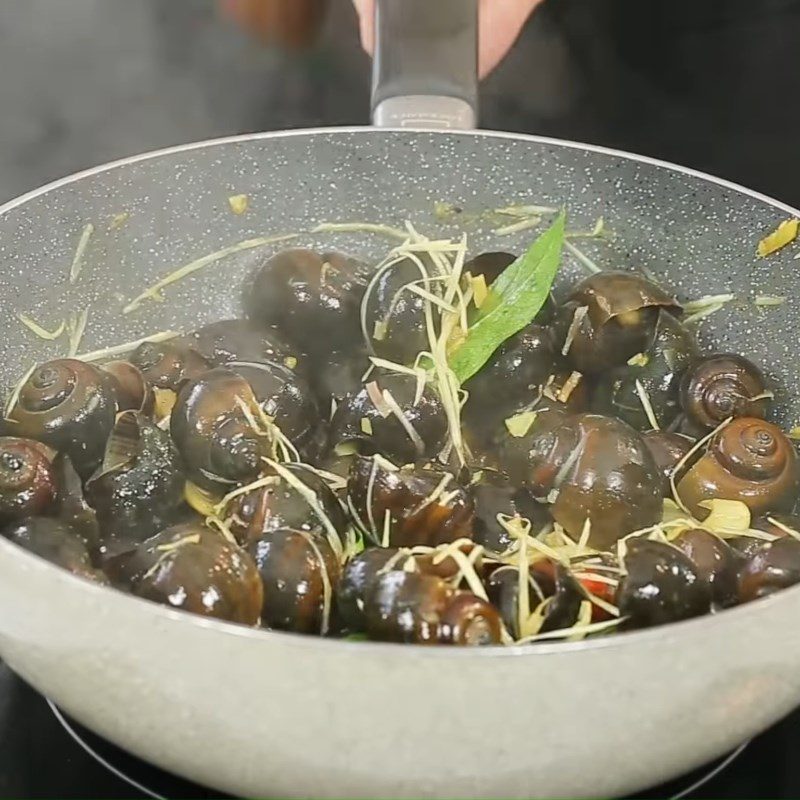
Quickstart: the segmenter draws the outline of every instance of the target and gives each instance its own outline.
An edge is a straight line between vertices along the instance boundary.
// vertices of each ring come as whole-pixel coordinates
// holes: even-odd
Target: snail
[[[662,477],[662,493],[664,497],[672,497],[670,478],[678,464],[689,452],[695,443],[690,437],[679,433],[658,430],[644,432],[642,439],[651,454]]]
[[[516,640],[522,636],[522,632],[519,627],[519,588],[520,584],[519,571],[516,566],[504,565],[494,570],[485,582],[487,595],[493,606],[497,609],[506,628]],[[531,611],[535,610],[545,597],[540,587],[529,571],[527,580],[528,586],[528,606]]]
[[[362,388],[362,378],[369,368],[369,363],[365,355],[359,351],[357,356],[352,351],[340,352],[331,352],[324,361],[317,364],[310,378],[321,412],[326,418],[330,419],[348,394],[357,394]]]
[[[7,416],[11,423],[10,430],[15,436],[38,440],[58,451],[67,453],[79,474],[85,479],[92,473],[102,459],[106,441],[113,426],[117,407],[116,381],[110,374],[91,364],[74,359],[57,359],[36,367],[22,387],[17,400]]]
[[[127,410],[118,416],[108,441],[102,464],[86,483],[86,499],[95,510],[101,529],[106,554],[134,548],[137,544],[169,526],[182,502],[185,482],[177,452],[167,432],[162,430],[140,413]]]
[[[233,361],[269,361],[298,365],[298,353],[273,329],[243,319],[228,319],[208,324],[182,337],[182,342],[194,352],[199,353],[211,366],[224,366]]]
[[[738,592],[738,602],[749,602],[800,582],[800,541],[788,536],[772,542],[763,543],[751,553],[740,570]]]
[[[282,433],[298,450],[302,460],[310,461],[315,460],[324,445],[325,432],[319,421],[320,414],[312,391],[304,378],[283,364],[268,361],[254,362],[233,361],[226,367],[245,379],[251,387],[256,400],[264,414],[272,420]]]
[[[283,528],[327,534],[329,526],[333,526],[337,534],[343,539],[347,525],[347,518],[333,491],[319,475],[307,467],[300,464],[287,463],[283,465],[280,474],[269,468],[262,473],[265,480],[272,479],[269,483],[242,494],[232,500],[225,510],[225,520],[232,533],[243,546],[259,539],[273,531]],[[286,478],[284,471],[288,472],[295,483]],[[318,508],[322,510],[325,518],[321,518]]]
[[[715,499],[740,500],[749,507],[753,515],[791,510],[800,491],[800,470],[794,446],[778,427],[761,419],[742,417],[733,420],[710,440],[704,453],[682,476],[677,485],[678,495],[690,511],[700,520],[708,514],[701,504],[705,501]]]
[[[636,354],[644,351],[652,339],[660,308],[677,317],[681,309],[676,300],[654,283],[635,273],[618,271],[596,273],[582,281],[571,291],[567,302],[560,311],[560,326],[573,334],[572,338],[563,342],[567,357],[574,369],[584,374],[601,374],[609,369],[623,365]]]
[[[498,522],[498,514],[523,517],[531,522],[534,533],[539,532],[550,519],[546,506],[536,501],[529,489],[515,485],[504,473],[487,469],[479,472],[469,488],[475,509],[473,524],[473,540],[490,551],[497,553],[503,553],[511,547],[514,541],[507,529]]]
[[[580,537],[588,520],[590,527],[589,545],[600,550],[608,550],[620,536],[653,525],[662,518],[662,477],[640,435],[628,425],[614,418],[591,414],[571,415],[552,409],[540,413],[525,436],[505,438],[500,446],[499,461],[511,480],[525,484],[538,499],[551,503],[550,513],[571,537]]]
[[[11,437],[0,437],[0,524],[30,516],[48,515],[58,495],[57,473],[53,465],[53,453],[38,441]]]
[[[766,381],[760,369],[747,359],[736,354],[718,354],[706,358],[696,363],[684,374],[680,391],[681,404],[689,427],[701,433],[710,431],[730,417],[749,417],[764,418],[769,394]]]
[[[374,542],[388,546],[437,545],[472,536],[473,503],[466,491],[458,485],[452,475],[440,469],[407,467],[399,470],[379,458],[357,457],[353,464],[348,483],[348,503],[359,525]]]
[[[182,388],[171,416],[170,430],[173,441],[182,459],[188,478],[202,488],[212,490],[225,490],[238,484],[251,482],[259,475],[264,465],[263,459],[272,455],[272,443],[257,425],[257,402],[250,384],[244,377],[226,368],[215,368],[188,382]]]
[[[364,607],[365,598],[373,583],[383,571],[394,569],[402,569],[410,556],[410,550],[391,547],[370,547],[348,561],[343,568],[336,594],[336,605],[340,619],[347,631],[354,632],[363,632],[365,628]]]
[[[617,595],[617,603],[621,617],[626,618],[622,625],[626,628],[636,628],[658,625],[681,620],[708,613],[711,607],[712,595],[711,585],[687,555],[676,547],[664,543],[641,538],[634,538],[627,541],[627,551],[623,560],[626,571],[620,582]]]
[[[134,551],[119,557],[109,565],[117,582],[127,586],[137,596],[203,616],[251,625],[257,624],[262,610],[263,588],[256,564],[247,552],[197,522],[189,522],[172,526],[141,543]]]
[[[364,603],[365,630],[369,638],[386,641],[426,644],[486,645],[501,643],[502,623],[496,609],[489,603],[468,592],[454,591],[442,578],[418,573],[392,570],[378,576],[369,588]]]
[[[155,407],[155,397],[153,388],[148,384],[140,370],[130,362],[121,360],[115,360],[103,364],[101,368],[106,372],[112,375],[116,382],[116,390],[118,410],[123,411],[129,410],[138,411],[151,416]]]
[[[541,396],[546,383],[557,370],[559,361],[549,328],[533,324],[509,339],[499,348],[482,369],[465,383],[464,388],[468,393],[468,399],[463,412],[464,423],[481,438],[490,441],[503,430],[503,420],[522,410],[532,407]]]
[[[344,346],[349,347],[359,339],[359,306],[365,283],[365,267],[353,259],[335,252],[316,253],[310,250],[297,248],[281,251],[256,268],[246,283],[243,295],[243,304],[247,318],[264,325],[276,325],[297,346],[310,353],[316,353],[324,358],[329,350]]]
[[[417,382],[413,376],[402,374],[388,374],[379,376],[355,393],[348,394],[338,407],[331,422],[331,444],[335,446],[354,443],[360,452],[369,455],[378,453],[400,463],[409,463],[436,456],[442,447],[447,431],[447,421],[442,403],[431,387],[424,385],[421,396],[417,399]]]
[[[735,604],[737,595],[737,569],[736,556],[726,542],[708,531],[696,528],[682,531],[671,543],[688,556],[693,563],[700,577],[709,584],[713,605],[718,608],[724,608]]]
[[[395,263],[390,262],[378,270],[362,301],[362,332],[368,346],[377,356],[402,364],[411,364],[420,352],[431,350],[428,328],[428,314],[435,335],[437,332],[437,314],[430,310],[430,301],[408,289],[414,285],[435,294],[439,289],[436,283],[426,281],[426,277],[434,277],[438,274],[428,255],[419,254],[420,264],[407,257]]]
[[[577,620],[582,602],[586,600],[587,596],[581,584],[574,578],[563,564],[546,559],[535,562],[530,570],[530,576],[538,588],[538,594],[543,594],[545,599],[550,598],[539,633],[545,633],[556,630],[561,630],[572,627]]]
[[[657,313],[654,335],[649,345],[630,359],[629,363],[612,371],[600,380],[593,405],[597,410],[614,415],[641,431],[652,429],[653,423],[648,412],[652,413],[659,428],[668,428],[680,413],[679,394],[680,380],[692,361],[697,357],[698,349],[693,334],[669,311],[662,308]],[[649,405],[649,410],[644,409],[645,400]]]
[[[277,529],[250,543],[248,550],[256,563],[264,588],[261,622],[264,627],[303,633],[324,633],[328,632],[332,598],[339,579],[340,565],[327,540],[315,534],[287,529]]]
[[[130,356],[130,362],[140,370],[146,382],[157,389],[176,392],[184,381],[196,378],[211,367],[211,363],[181,339],[175,339],[162,342],[144,342],[137,347]]]
[[[108,583],[103,573],[93,567],[90,555],[84,543],[69,524],[63,521],[49,517],[32,516],[17,521],[2,530],[2,535],[11,541],[32,553],[76,575],[98,583]]]

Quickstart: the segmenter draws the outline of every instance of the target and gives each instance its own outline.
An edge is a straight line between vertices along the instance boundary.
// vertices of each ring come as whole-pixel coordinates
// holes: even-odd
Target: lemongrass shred
[[[191,481],[186,481],[183,494],[185,502],[202,516],[207,517],[216,515],[216,509],[220,501],[209,492],[202,489]]]
[[[561,351],[563,356],[567,356],[574,340],[588,312],[588,306],[579,306],[574,313],[565,337],[565,341]]]
[[[640,352],[631,357],[627,362],[628,365],[633,366],[645,367],[649,362],[649,357],[646,353]]]
[[[600,267],[582,251],[571,242],[565,239],[564,243],[564,247],[572,254],[575,259],[592,273],[598,273],[602,271]]]
[[[511,235],[537,226],[542,222],[542,217],[538,216],[533,216],[521,219],[513,223],[496,228],[491,232],[497,236]]]
[[[56,329],[49,331],[40,325],[34,320],[26,315],[18,313],[17,317],[22,324],[38,337],[43,340],[52,341],[61,337],[65,330],[66,326],[66,321],[62,320]]]
[[[582,373],[573,370],[556,395],[556,398],[558,402],[566,404],[575,389],[576,389],[583,377]]]
[[[650,400],[646,390],[641,381],[637,378],[635,382],[636,391],[639,398],[648,421],[652,429],[658,431],[660,427],[657,420]]]
[[[392,412],[385,400],[384,395],[376,381],[365,384],[365,389],[371,402],[382,418],[387,418]]]
[[[128,314],[135,310],[147,299],[154,300],[162,298],[161,294],[162,290],[175,283],[204,268],[239,252],[279,242],[297,238],[300,234],[283,234],[279,235],[262,237],[245,240],[213,252],[192,261],[173,271],[131,300],[123,309],[123,314]]]
[[[494,209],[492,213],[509,216],[518,217],[529,217],[533,216],[554,214],[558,213],[559,209],[551,206],[514,204],[506,207]]]
[[[406,232],[396,228],[383,224],[376,223],[358,222],[328,223],[324,222],[315,226],[310,232],[311,234],[322,233],[368,233],[382,235],[404,241],[409,237]]]
[[[800,540],[800,532],[771,516],[767,516],[767,521],[785,533],[792,538]]]
[[[390,546],[391,538],[391,511],[387,508],[384,513],[383,530],[381,540],[381,548],[387,548]]]
[[[363,433],[368,436],[373,436],[373,429],[371,421],[368,417],[362,417],[360,421],[360,428]]]
[[[516,642],[518,644],[526,644],[538,641],[556,640],[568,637],[570,634],[574,633],[574,627],[539,633],[521,639]],[[596,623],[592,623],[582,628],[581,632],[584,636],[608,630],[617,626],[628,618],[624,617],[614,618],[614,619]]]
[[[786,302],[786,296],[762,295],[757,295],[754,300],[754,304],[758,307],[774,307],[782,305]]]
[[[84,256],[90,240],[94,232],[94,225],[88,222],[83,229],[76,248],[70,268],[69,275],[69,284],[75,284],[83,267]]]
[[[320,633],[323,637],[327,634],[330,626],[330,619],[332,604],[332,583],[325,560],[317,544],[314,539],[313,534],[298,528],[297,531],[306,541],[313,551],[318,563],[323,586],[323,606],[322,617],[320,627]]]
[[[209,515],[205,519],[206,526],[212,528],[216,528],[218,532],[222,534],[223,538],[231,544],[238,546],[238,543],[230,528],[224,521],[213,515]]]
[[[473,291],[473,301],[476,308],[480,309],[487,299],[489,290],[486,281],[485,276],[482,274],[475,276],[469,275],[469,284]]]
[[[4,414],[4,418],[8,419],[18,400],[21,392],[28,380],[36,369],[38,365],[35,362],[24,374],[12,391],[7,402]]]
[[[401,288],[415,294],[427,300],[447,312],[454,313],[456,309],[451,305],[447,303],[441,298],[419,286],[415,283],[410,283]]]
[[[732,301],[735,296],[731,293],[723,293],[721,294],[704,296],[695,300],[688,301],[682,304],[683,310],[690,314],[720,303],[724,304]]]
[[[172,552],[188,544],[199,544],[200,540],[200,534],[191,534],[174,541],[156,546],[156,550],[166,553]]]
[[[176,331],[167,330],[150,335],[136,340],[86,353],[74,356],[76,359],[89,362],[108,358],[134,350],[142,344],[147,342],[158,343],[177,337],[181,334]]]
[[[587,626],[591,624],[592,610],[592,602],[589,600],[582,600],[580,604],[577,618],[575,622],[572,626],[574,633],[566,638],[566,641],[581,641],[585,636],[583,632]]]
[[[112,216],[111,221],[109,225],[109,230],[116,230],[123,226],[127,222],[130,217],[130,212],[120,212]]]
[[[68,357],[74,357],[77,353],[83,337],[88,320],[89,310],[84,309],[70,316],[67,321],[67,330],[69,338],[69,344]]]
[[[696,322],[709,316],[721,310],[725,307],[725,303],[719,302],[708,306],[703,309],[698,311],[683,318],[683,324],[687,325]]]

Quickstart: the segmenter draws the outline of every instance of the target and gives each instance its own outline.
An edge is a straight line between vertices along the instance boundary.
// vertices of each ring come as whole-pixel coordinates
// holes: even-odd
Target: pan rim
[[[771,608],[800,592],[800,585],[788,588],[754,602],[710,614],[657,627],[627,632],[621,636],[611,636],[574,642],[540,642],[536,646],[516,645],[504,647],[474,648],[406,646],[393,643],[366,641],[357,643],[245,626],[183,612],[83,579],[0,537],[0,550],[10,559],[24,559],[30,569],[52,574],[50,580],[65,581],[77,590],[114,595],[114,603],[131,603],[166,622],[189,625],[227,635],[268,642],[273,639],[302,648],[334,648],[333,652],[360,652],[363,648],[392,657],[400,650],[415,658],[512,658],[566,654],[611,648],[620,649],[670,638],[670,632],[679,637],[681,631],[700,631],[718,618],[730,619],[769,613]],[[684,175],[740,193],[792,216],[800,217],[800,211],[792,206],[762,193],[705,172],[656,158],[599,145],[528,134],[479,130],[447,131],[425,128],[377,128],[369,126],[338,126],[262,132],[207,139],[145,152],[115,160],[62,177],[1,204],[0,217],[59,188],[123,167],[167,156],[220,146],[273,139],[342,134],[373,135],[379,136],[399,133],[505,139],[605,155],[656,167]]]
[[[118,159],[64,176],[0,204],[0,216],[51,191],[115,169],[171,155],[220,146],[272,139],[311,137],[323,135],[344,134],[378,135],[404,133],[432,135],[443,137],[466,136],[478,138],[499,138],[582,151],[615,157],[656,167],[688,176],[740,193],[794,216],[800,217],[800,210],[782,201],[737,183],[706,172],[661,159],[600,145],[531,134],[483,130],[444,130],[419,127],[377,127],[362,125],[307,128],[260,132],[212,138],[148,151]]]

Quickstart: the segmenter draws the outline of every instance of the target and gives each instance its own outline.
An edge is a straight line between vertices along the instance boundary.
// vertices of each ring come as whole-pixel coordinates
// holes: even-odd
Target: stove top
[[[219,794],[168,774],[129,755],[78,725],[12,673],[5,665],[0,664],[0,798],[61,798],[65,800],[114,800],[126,798],[156,798],[190,800],[221,798]],[[763,735],[716,762],[681,778],[638,795],[643,800],[680,797],[700,800],[723,797],[733,800],[756,797],[800,798],[800,760],[794,755],[800,751],[800,713],[799,709]]]

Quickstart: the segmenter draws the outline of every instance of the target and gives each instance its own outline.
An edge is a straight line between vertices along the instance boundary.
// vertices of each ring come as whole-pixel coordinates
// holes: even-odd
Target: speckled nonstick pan
[[[192,780],[241,796],[610,797],[655,784],[718,756],[767,727],[800,701],[800,587],[713,616],[592,641],[480,650],[345,642],[256,630],[201,619],[80,580],[0,538],[0,653],[13,669],[83,724],[140,757]],[[799,420],[796,325],[800,294],[791,252],[757,260],[755,242],[784,218],[800,212],[738,186],[650,159],[572,143],[497,133],[354,128],[254,135],[189,145],[117,162],[51,184],[0,208],[1,378],[10,384],[31,364],[61,351],[29,335],[15,317],[21,311],[47,323],[77,309],[90,308],[83,348],[89,350],[135,339],[163,329],[189,328],[237,313],[239,281],[251,265],[279,244],[238,252],[168,289],[164,303],[146,302],[133,314],[120,313],[126,302],[171,269],[244,239],[310,230],[319,222],[356,220],[402,225],[405,219],[438,236],[459,230],[435,221],[433,202],[447,200],[472,211],[525,202],[568,206],[572,226],[589,227],[600,214],[617,236],[592,252],[603,267],[647,268],[684,297],[731,291],[739,300],[706,320],[704,338],[762,363],[781,388],[777,415],[788,424]],[[331,245],[377,259],[388,246],[379,236],[302,234],[297,243]],[[66,279],[78,239],[88,222],[95,226],[78,283]],[[750,302],[755,294],[785,294],[787,303],[765,312]],[[470,233],[471,251],[499,243],[478,225]],[[248,194],[249,212],[236,216],[227,202],[231,194]],[[503,239],[503,249],[520,250],[531,232]],[[446,114],[471,106],[467,90]],[[580,266],[565,263],[563,281],[579,273]],[[424,124],[441,122],[417,104]],[[378,116],[399,119],[391,105]]]

